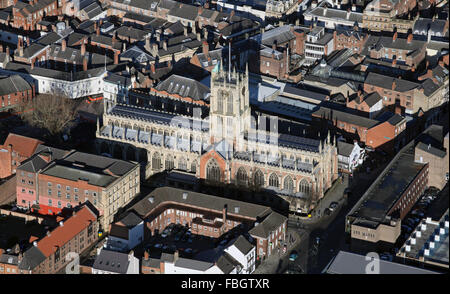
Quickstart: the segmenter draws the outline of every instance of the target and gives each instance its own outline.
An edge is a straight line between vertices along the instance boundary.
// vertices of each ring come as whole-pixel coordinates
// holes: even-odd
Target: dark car
[[[338,203],[336,202],[332,202],[329,207],[330,210],[333,211],[338,207]]]

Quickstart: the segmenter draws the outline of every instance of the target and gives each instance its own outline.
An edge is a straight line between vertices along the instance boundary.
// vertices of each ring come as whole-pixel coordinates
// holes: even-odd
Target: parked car
[[[412,228],[406,225],[402,225],[401,228],[407,232],[410,233],[412,230]]]
[[[154,248],[158,248],[156,249],[161,248],[162,248],[163,245],[159,243],[157,244],[156,245],[155,243]]]
[[[380,254],[380,259],[387,261],[393,261],[393,256],[391,254],[387,253],[384,253]]]
[[[333,211],[338,207],[338,203],[336,202],[332,202],[329,207],[330,210]]]
[[[290,255],[289,258],[290,261],[294,261],[297,260],[298,256],[298,252],[294,250],[293,250]]]
[[[192,248],[188,248],[183,251],[186,253],[191,254],[193,252]]]

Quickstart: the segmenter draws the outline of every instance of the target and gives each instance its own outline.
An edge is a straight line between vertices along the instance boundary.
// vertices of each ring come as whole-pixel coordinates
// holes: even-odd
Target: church
[[[258,190],[267,190],[289,201],[291,211],[309,211],[338,177],[338,163],[336,142],[328,137],[323,140],[307,138],[287,132],[287,129],[296,128],[295,124],[282,128],[277,116],[262,115],[255,111],[250,103],[248,66],[245,72],[224,69],[219,62],[211,73],[210,88],[194,80],[174,75],[165,80],[148,93],[130,91],[126,101],[104,102],[103,125],[97,124],[97,149],[99,153],[107,153],[120,158],[141,162],[146,177],[167,170],[175,169],[190,172],[210,185],[233,185]]]

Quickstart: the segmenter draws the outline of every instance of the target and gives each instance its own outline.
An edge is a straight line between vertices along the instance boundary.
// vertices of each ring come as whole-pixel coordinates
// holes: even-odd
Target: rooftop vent
[[[60,221],[59,224],[61,227],[65,225],[64,224],[63,221]]]
[[[183,192],[182,196],[183,200],[186,200],[188,196],[188,193],[187,192]]]
[[[149,197],[148,201],[151,203],[154,203],[154,197]]]
[[[33,241],[33,246],[37,247],[37,241]]]
[[[240,209],[239,205],[238,207],[237,205],[234,209],[235,214],[236,213],[239,213]]]

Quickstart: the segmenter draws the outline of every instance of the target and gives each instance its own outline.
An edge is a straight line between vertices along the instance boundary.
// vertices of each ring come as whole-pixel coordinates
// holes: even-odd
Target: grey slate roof
[[[272,210],[268,207],[240,201],[194,192],[184,190],[171,187],[162,187],[156,189],[133,206],[131,207],[140,217],[144,218],[155,208],[161,204],[167,202],[172,202],[194,206],[217,211],[221,213],[222,210],[226,204],[230,214],[235,214],[235,208],[239,207],[239,212],[236,214],[253,218],[268,216]],[[183,193],[187,193],[186,199],[183,199]],[[153,198],[153,203],[149,202]]]
[[[291,26],[285,25],[287,26],[283,26],[275,28],[266,32],[262,33],[261,38],[261,43],[265,45],[271,47],[276,41],[276,44],[282,44],[287,42],[293,39],[295,39],[295,36],[293,32],[291,32]]]
[[[169,77],[156,86],[156,90],[161,91],[165,91],[171,94],[177,94],[183,97],[189,97],[195,100],[206,100],[209,98],[210,90],[208,87],[195,80],[177,75],[174,74]]]
[[[6,78],[4,78],[0,79],[0,96],[3,95],[14,94],[12,93],[27,91],[32,89],[30,84],[20,76],[18,75],[13,75]]]
[[[37,42],[45,46],[50,45],[59,41],[63,38],[55,32],[51,32],[49,33],[37,40]]]
[[[128,254],[102,249],[100,253],[96,258],[93,267],[94,269],[124,274],[126,273],[129,265]]]
[[[128,214],[123,218],[119,221],[122,223],[127,227],[130,228],[132,228],[144,221],[134,213],[132,212],[128,212]]]
[[[405,92],[418,88],[420,88],[420,84],[402,79],[395,78],[376,73],[372,72],[370,72],[367,76],[365,80],[366,85],[367,84],[372,85],[386,89],[392,90],[392,85],[395,81],[395,87],[393,90],[400,92]]]
[[[287,219],[286,217],[276,212],[272,212],[269,216],[264,219],[264,220],[249,231],[249,235],[250,234],[257,237],[264,238],[268,238],[271,232],[272,232],[279,228]]]
[[[178,258],[175,262],[175,266],[183,268],[191,269],[201,271],[205,271],[214,266],[214,263],[201,261],[192,259],[182,258]]]
[[[170,10],[168,14],[168,15],[177,17],[193,21],[197,18],[199,9],[195,6],[187,4],[181,4],[180,2],[180,4],[173,6]]]
[[[365,274],[367,265],[366,256],[348,252],[343,251],[339,251],[339,252],[330,265],[325,269],[327,274]],[[431,271],[419,268],[398,263],[381,260],[379,264],[380,274],[436,274],[436,272]]]
[[[46,258],[42,252],[35,246],[31,246],[23,255],[23,256],[22,260],[19,265],[19,269],[22,270],[32,270],[42,263]]]
[[[243,236],[241,235],[229,246],[233,245],[237,248],[245,255],[249,253],[252,249],[254,246]]]
[[[242,266],[240,263],[229,254],[226,252],[224,252],[218,259],[216,262],[217,267],[225,274],[229,274],[230,273],[238,266]]]
[[[109,235],[112,236],[126,240],[128,240],[129,236],[129,233],[128,228],[120,225],[115,224],[111,224]]]
[[[339,141],[337,143],[338,150],[338,154],[347,157],[349,157],[352,152],[354,148],[354,146],[353,144],[349,144],[345,142]]]
[[[0,263],[6,264],[17,265],[18,265],[18,256],[14,255],[6,254],[4,253],[0,255]]]

